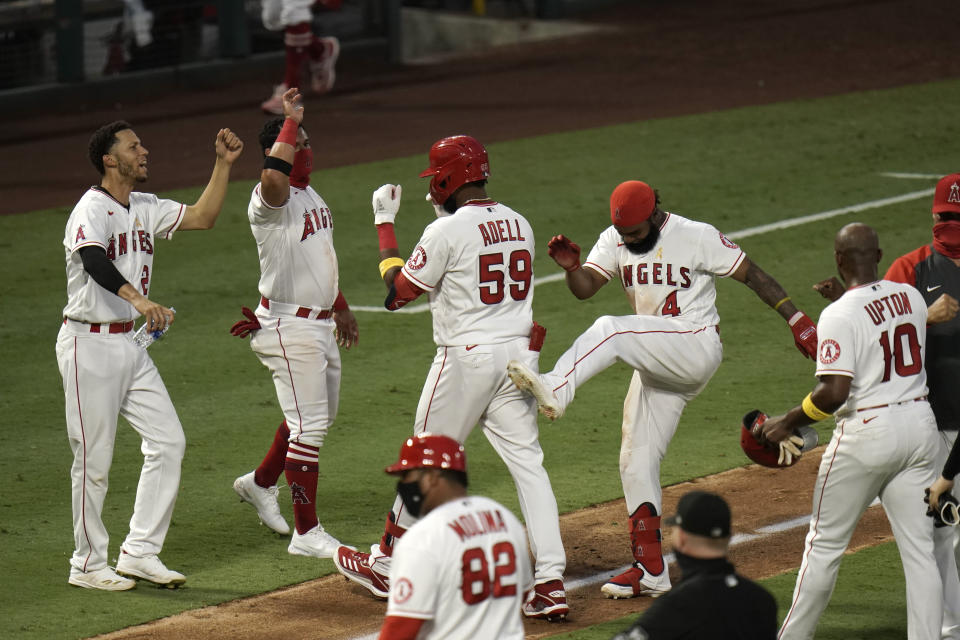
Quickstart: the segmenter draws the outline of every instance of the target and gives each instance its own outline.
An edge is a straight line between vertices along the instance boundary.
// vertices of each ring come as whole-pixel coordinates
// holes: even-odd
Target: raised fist
[[[799,351],[808,358],[816,360],[818,347],[818,339],[816,330],[816,326],[808,316],[801,311],[797,311],[794,315],[788,322],[795,339],[795,343]]]
[[[388,223],[393,224],[399,209],[401,197],[402,189],[401,185],[384,184],[373,193],[372,200],[372,204],[375,221],[375,225],[385,224]]]
[[[581,249],[578,245],[562,235],[558,235],[551,238],[548,244],[548,254],[554,261],[568,272],[575,271],[580,268],[580,257]]]

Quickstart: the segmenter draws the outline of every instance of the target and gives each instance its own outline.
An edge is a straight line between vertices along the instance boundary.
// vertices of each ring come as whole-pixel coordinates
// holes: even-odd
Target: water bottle
[[[145,322],[133,335],[133,341],[138,345],[145,349],[155,342],[163,337],[171,325],[169,324],[165,327],[167,328],[150,331],[147,330],[147,323]],[[176,313],[175,309],[171,307],[171,312]]]

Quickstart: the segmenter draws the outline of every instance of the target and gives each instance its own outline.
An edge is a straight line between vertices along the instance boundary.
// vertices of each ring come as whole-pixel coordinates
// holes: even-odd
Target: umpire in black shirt
[[[777,632],[777,605],[772,595],[759,585],[737,573],[726,557],[730,539],[731,516],[727,503],[718,495],[701,491],[692,491],[681,497],[675,515],[664,520],[664,524],[672,527],[674,553],[683,578],[673,589],[656,600],[629,629],[614,636],[613,640],[669,640],[676,639],[699,640],[775,640]]]

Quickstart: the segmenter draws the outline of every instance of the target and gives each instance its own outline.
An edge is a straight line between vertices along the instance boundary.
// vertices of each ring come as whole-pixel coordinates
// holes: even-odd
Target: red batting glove
[[[818,339],[815,325],[809,317],[801,311],[797,311],[789,320],[788,323],[794,336],[796,346],[804,356],[815,360],[817,355],[818,343]]]
[[[548,255],[560,266],[568,272],[573,272],[580,268],[580,257],[581,249],[578,245],[562,235],[556,235],[548,243]]]
[[[234,337],[246,338],[251,332],[261,328],[259,321],[254,312],[250,309],[244,306],[241,311],[247,319],[238,321],[231,327],[230,332]]]

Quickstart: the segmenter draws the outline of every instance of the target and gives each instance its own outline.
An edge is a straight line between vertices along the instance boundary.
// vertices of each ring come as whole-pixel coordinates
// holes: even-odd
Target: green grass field
[[[257,525],[253,510],[237,501],[230,484],[260,461],[280,418],[270,377],[244,342],[228,335],[242,305],[256,304],[258,264],[245,212],[252,183],[237,182],[214,231],[182,234],[158,247],[152,299],[178,308],[177,322],[165,340],[150,348],[185,426],[188,443],[180,495],[162,559],[188,576],[188,587],[177,592],[143,588],[121,595],[73,589],[66,584],[72,547],[69,474],[71,455],[65,434],[62,391],[53,350],[65,296],[62,235],[70,207],[0,218],[1,389],[0,460],[8,478],[0,490],[1,637],[81,638],[194,608],[263,592],[335,571],[331,562],[288,556],[284,539]],[[608,221],[607,197],[619,181],[640,177],[659,189],[665,209],[713,224],[727,232],[933,187],[934,179],[900,180],[879,176],[884,170],[939,175],[958,170],[954,144],[960,125],[946,105],[960,102],[960,80],[631,124],[492,144],[490,194],[528,216],[541,248],[534,265],[540,277],[559,272],[546,253],[546,239],[562,231],[588,250]],[[418,394],[433,354],[429,315],[358,312],[362,340],[345,355],[340,414],[321,453],[320,520],[343,542],[362,545],[379,539],[383,517],[393,498],[393,481],[381,472],[411,429]],[[800,399],[813,384],[812,364],[798,355],[786,324],[738,282],[718,282],[725,361],[705,392],[689,405],[662,468],[665,485],[747,464],[735,436],[739,419],[748,408],[782,411]],[[384,182],[403,183],[407,196],[397,223],[401,250],[409,250],[434,213],[421,199],[427,183],[416,178],[426,155],[316,172],[312,182],[334,211],[342,288],[352,305],[381,305],[383,293],[370,206],[370,192]],[[617,467],[620,409],[630,372],[618,365],[585,386],[561,422],[542,424],[542,441],[561,512],[621,497]],[[858,219],[878,229],[885,255],[881,265],[930,240],[930,197],[925,198],[746,238],[740,243],[751,258],[780,281],[800,307],[816,318],[824,304],[810,284],[834,273],[832,239],[839,226]],[[848,558],[867,584],[891,580],[901,585],[866,594],[844,572],[819,638],[858,638],[835,613],[841,602],[890,615],[862,617],[855,625],[865,637],[902,637],[905,618],[901,573],[894,552],[885,547]],[[576,301],[560,281],[536,288],[535,318],[550,329],[540,362],[547,367],[597,315],[630,312],[615,282],[587,303]],[[141,458],[136,433],[120,425],[105,512],[112,562],[127,530]],[[473,491],[498,499],[519,512],[511,479],[481,435],[475,433],[467,443]],[[793,586],[790,575],[768,582],[784,608]],[[577,638],[606,638],[623,623],[571,635]],[[200,189],[162,194],[193,203]],[[885,563],[894,575],[870,572]]]

